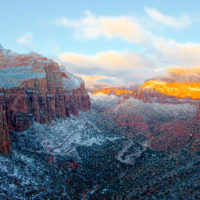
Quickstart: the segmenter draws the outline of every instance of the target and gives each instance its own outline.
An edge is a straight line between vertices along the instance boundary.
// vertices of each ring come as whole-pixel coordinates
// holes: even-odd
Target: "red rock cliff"
[[[90,110],[90,100],[84,86],[84,82],[79,78],[66,71],[63,67],[60,68],[58,64],[35,53],[23,55],[14,54],[11,51],[0,48],[0,127],[0,151],[6,154],[10,152],[10,143],[8,129],[12,130],[21,131],[26,129],[35,121],[42,123],[49,123],[56,118],[63,118],[68,117],[72,114],[77,115],[79,111],[85,111]]]
[[[8,128],[6,114],[6,107],[5,100],[4,96],[0,95],[0,153],[8,154],[10,151],[10,142]]]

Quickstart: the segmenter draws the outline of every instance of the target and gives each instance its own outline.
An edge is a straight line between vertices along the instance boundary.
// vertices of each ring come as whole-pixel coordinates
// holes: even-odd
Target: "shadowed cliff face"
[[[10,145],[8,129],[12,130],[21,131],[26,129],[35,121],[42,123],[49,123],[56,118],[63,118],[68,117],[72,114],[77,115],[79,110],[84,111],[90,110],[90,102],[89,97],[85,89],[84,83],[80,78],[76,77],[68,72],[62,67],[60,68],[58,64],[39,55],[34,53],[23,55],[16,54],[4,49],[0,49],[0,100],[1,104],[0,125],[1,123],[0,132],[0,150],[5,153],[10,152]]]
[[[6,107],[5,100],[1,95],[0,98],[0,153],[8,154],[10,151],[10,140],[9,135],[7,122],[6,117]]]

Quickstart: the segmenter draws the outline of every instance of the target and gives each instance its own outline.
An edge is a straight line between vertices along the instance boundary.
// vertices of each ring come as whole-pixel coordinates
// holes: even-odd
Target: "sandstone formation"
[[[0,95],[0,153],[8,154],[10,151],[10,141],[8,127],[6,117],[6,106],[4,97]]]
[[[60,66],[53,61],[34,53],[18,55],[2,48],[0,48],[0,125],[0,151],[6,154],[10,152],[10,143],[8,129],[18,131],[26,130],[35,121],[42,123],[49,123],[56,118],[63,118],[68,117],[72,114],[77,115],[79,111],[85,111],[90,110],[90,99],[85,89],[84,82],[79,78],[66,71],[63,66]]]

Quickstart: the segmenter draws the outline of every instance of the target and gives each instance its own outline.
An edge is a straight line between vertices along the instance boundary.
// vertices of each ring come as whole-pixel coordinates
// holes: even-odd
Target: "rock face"
[[[160,92],[153,89],[150,89],[140,88],[136,90],[135,90],[130,94],[125,95],[124,98],[125,99],[127,99],[131,97],[137,99],[141,100],[145,103],[154,103],[167,104],[165,103],[174,104],[184,104],[186,103],[194,105],[199,105],[200,103],[200,99],[191,99],[190,97],[182,98],[176,98],[175,96],[171,96]]]
[[[0,96],[0,153],[8,154],[10,151],[10,143],[8,127],[7,123],[6,114],[6,107],[5,98],[2,96]]]
[[[9,153],[10,149],[10,143],[9,139],[8,128],[11,130],[21,131],[26,129],[35,121],[42,123],[49,123],[56,118],[63,118],[68,117],[72,114],[77,115],[79,110],[84,111],[90,110],[90,99],[85,89],[84,82],[79,78],[66,71],[63,66],[60,66],[51,60],[34,53],[20,55],[10,52],[12,51],[0,48],[0,103],[1,101],[0,114],[0,150],[5,153]]]

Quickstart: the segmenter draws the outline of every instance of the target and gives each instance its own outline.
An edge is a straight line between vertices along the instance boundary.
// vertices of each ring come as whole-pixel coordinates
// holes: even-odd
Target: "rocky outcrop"
[[[1,103],[0,124],[1,122],[0,131],[0,150],[5,153],[9,153],[10,149],[10,144],[8,130],[22,131],[28,128],[35,121],[42,123],[49,123],[56,118],[63,118],[68,117],[72,114],[77,115],[79,111],[85,111],[90,110],[90,99],[85,89],[84,82],[79,78],[66,71],[63,66],[59,66],[58,64],[39,55],[34,53],[23,55],[14,54],[11,51],[0,48],[0,99]]]

